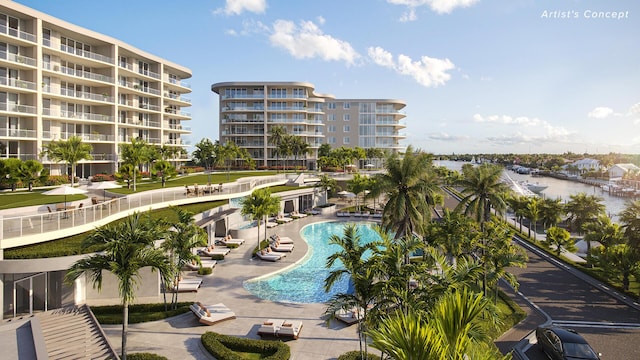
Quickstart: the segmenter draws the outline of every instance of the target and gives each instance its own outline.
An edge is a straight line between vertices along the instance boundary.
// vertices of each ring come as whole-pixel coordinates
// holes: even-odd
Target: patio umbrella
[[[337,193],[337,194],[341,196],[347,196],[345,195],[350,194],[350,192],[344,190]]]
[[[66,209],[66,196],[69,195],[82,194],[87,192],[87,191],[79,188],[71,187],[66,185],[62,185],[62,186],[43,192],[43,194],[48,195],[64,195],[64,205]]]
[[[365,167],[368,168],[372,168],[376,166],[373,164],[366,164]]]
[[[102,189],[103,191],[103,198],[107,199],[106,198],[106,189],[120,188],[122,186],[112,182],[106,181],[102,181],[100,182],[95,182],[91,184],[90,188],[93,189]]]

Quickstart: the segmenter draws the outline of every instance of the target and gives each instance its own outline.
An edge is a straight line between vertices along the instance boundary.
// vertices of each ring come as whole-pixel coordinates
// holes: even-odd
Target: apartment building
[[[188,145],[183,136],[190,134],[190,128],[184,124],[192,118],[183,109],[190,106],[190,100],[184,96],[192,91],[183,80],[191,77],[191,70],[135,48],[118,40],[77,26],[11,1],[0,0],[0,158],[37,159],[49,168],[52,175],[67,173],[66,165],[54,162],[40,156],[43,146],[52,141],[78,136],[93,147],[92,160],[79,162],[76,171],[77,176],[85,178],[96,173],[112,173],[117,170],[119,144],[138,137],[152,144],[170,146],[182,150]],[[177,166],[188,160],[184,152],[169,160]]]
[[[258,166],[269,167],[276,165],[276,146],[269,141],[270,130],[275,126],[283,126],[287,133],[302,137],[309,144],[310,152],[306,157],[308,168],[315,168],[318,148],[322,144],[327,143],[334,147],[355,147],[370,148],[377,147],[397,151],[404,148],[399,142],[406,137],[398,131],[406,126],[400,121],[406,116],[401,110],[407,105],[401,100],[352,99],[337,99],[332,95],[315,93],[314,84],[303,82],[224,82],[211,85],[211,90],[219,95],[219,138],[221,143],[231,141],[246,149],[256,162]]]

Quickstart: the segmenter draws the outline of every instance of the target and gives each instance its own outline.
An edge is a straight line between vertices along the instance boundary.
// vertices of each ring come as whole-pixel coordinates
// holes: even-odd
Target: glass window
[[[348,137],[344,137],[343,139],[343,143],[346,144],[350,144],[350,138]]]
[[[327,117],[327,121],[335,121],[336,117],[335,114],[328,114]]]
[[[334,102],[331,102],[327,103],[327,109],[336,109],[336,103]]]
[[[343,117],[343,121],[350,121],[350,114],[344,114]]]
[[[345,102],[344,104],[343,102],[343,109],[350,109],[350,104],[349,102]]]
[[[343,132],[350,132],[350,125],[344,125],[343,128]]]

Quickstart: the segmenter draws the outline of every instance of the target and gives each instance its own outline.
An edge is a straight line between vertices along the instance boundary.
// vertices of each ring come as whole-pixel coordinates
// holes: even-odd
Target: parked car
[[[595,352],[584,338],[575,331],[557,326],[541,326],[536,329],[536,336],[538,344],[541,349],[550,359],[557,360],[600,360],[600,354]]]

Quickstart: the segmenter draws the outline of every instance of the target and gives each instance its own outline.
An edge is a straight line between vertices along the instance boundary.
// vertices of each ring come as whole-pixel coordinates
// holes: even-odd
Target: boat
[[[524,181],[523,186],[525,186],[530,190],[535,193],[539,193],[543,191],[548,188],[548,185],[544,184],[536,183],[525,182]]]
[[[503,172],[503,180],[516,194],[520,196],[532,197],[536,197],[539,196],[520,183],[521,182],[516,181],[509,176],[507,172]]]

